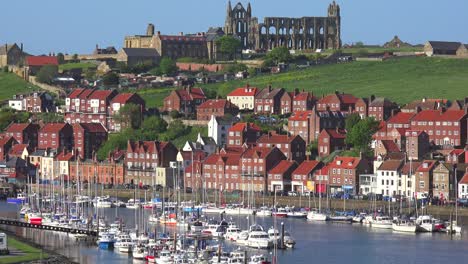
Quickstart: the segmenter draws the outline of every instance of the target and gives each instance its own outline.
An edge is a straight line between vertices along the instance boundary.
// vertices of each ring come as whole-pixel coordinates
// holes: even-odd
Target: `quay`
[[[98,235],[97,231],[72,228],[61,227],[53,226],[38,224],[34,224],[21,221],[16,219],[0,218],[0,225],[14,226],[26,228],[37,229],[52,231],[73,234],[80,234],[95,237],[99,236]]]

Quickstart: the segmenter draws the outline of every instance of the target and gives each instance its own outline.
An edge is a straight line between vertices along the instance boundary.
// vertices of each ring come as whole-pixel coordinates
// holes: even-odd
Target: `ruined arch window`
[[[247,32],[248,31],[247,28],[248,30],[247,26],[247,22],[244,22],[243,24],[244,28],[244,32]]]
[[[266,27],[264,26],[262,26],[260,30],[261,32],[261,34],[266,34],[267,32]]]
[[[324,34],[324,28],[321,26],[319,30],[319,34],[322,35]]]
[[[300,27],[299,32],[299,34],[303,34],[304,30],[303,31],[303,27]]]
[[[312,35],[314,34],[314,29],[315,28],[311,27],[309,29],[309,34]]]
[[[298,42],[297,49],[301,50],[302,48],[303,50],[303,43],[301,38]]]
[[[276,28],[273,26],[272,25],[269,29],[269,34],[276,34]]]
[[[291,26],[289,29],[289,35],[292,35],[294,32],[293,28]]]
[[[242,22],[240,21],[238,21],[237,29],[237,33],[239,33],[243,32],[242,27]]]

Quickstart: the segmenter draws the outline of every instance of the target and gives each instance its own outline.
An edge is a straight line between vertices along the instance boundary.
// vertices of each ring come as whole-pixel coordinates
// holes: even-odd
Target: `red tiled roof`
[[[311,115],[312,117],[313,111],[297,111],[293,113],[293,114],[289,119],[289,121],[307,121],[307,120]]]
[[[214,153],[216,154],[212,154],[206,158],[206,160],[202,163],[205,164],[216,164],[219,160],[221,158],[225,164],[226,165],[232,166],[233,165],[239,165],[240,155],[241,154],[220,154]]]
[[[298,168],[291,173],[294,175],[306,175],[310,173],[323,163],[320,162],[315,160],[308,160],[304,161],[300,164],[299,164]]]
[[[82,99],[86,99],[96,90],[92,89],[83,89],[81,93],[76,97]]]
[[[94,133],[107,133],[107,131],[105,127],[100,123],[77,123],[73,125],[74,127],[77,126],[81,126],[81,127],[89,132]]]
[[[324,129],[325,132],[329,134],[331,138],[338,139],[342,139],[346,138],[346,131],[342,129]]]
[[[388,152],[400,152],[400,150],[396,143],[394,141],[390,140],[381,140],[382,144],[387,151]]]
[[[415,113],[411,113],[399,112],[398,113],[391,117],[387,120],[387,123],[392,124],[409,124],[411,120],[411,118],[415,116]]]
[[[27,56],[26,59],[26,64],[29,66],[35,66],[54,65],[59,65],[57,57],[53,56]]]
[[[293,99],[296,101],[305,101],[310,97],[308,96],[312,97],[310,93],[308,92],[301,92],[296,95],[295,95]]]
[[[87,97],[90,99],[95,99],[104,100],[108,98],[113,92],[113,90],[95,90]]]
[[[42,133],[57,133],[66,126],[66,123],[49,123],[45,125],[40,129],[41,134]]]
[[[282,144],[289,143],[290,143],[299,136],[298,135],[294,136],[287,135],[271,134],[271,132],[267,134],[260,137],[257,142],[260,143],[284,143]]]
[[[403,161],[401,160],[386,160],[379,166],[378,170],[393,171],[397,171],[402,167],[403,163]]]
[[[237,132],[235,131],[241,132],[245,131],[247,129],[257,131],[261,131],[260,127],[253,123],[249,123],[239,122],[241,123],[237,123],[230,128],[229,131],[232,131]]]
[[[458,121],[464,117],[466,116],[466,115],[465,111],[461,110],[449,110],[445,111],[435,110],[425,110],[420,112],[411,120],[414,121]]]
[[[29,125],[31,123],[12,123],[6,128],[5,132],[15,133],[19,132],[23,132]]]
[[[236,89],[227,95],[228,96],[255,96],[257,92],[258,89],[254,87],[242,87]]]
[[[317,171],[315,174],[316,175],[328,175],[329,173],[329,169],[330,169],[329,165],[327,165],[318,170]]]
[[[58,159],[56,160],[63,161],[69,161],[73,159],[74,158],[74,154],[72,152],[68,152],[66,153],[62,152],[58,154],[56,158]]]
[[[321,104],[328,104],[332,102],[334,98],[335,99],[337,99],[341,102],[339,103],[348,104],[355,104],[358,100],[359,99],[350,94],[346,94],[334,93],[335,94],[330,94],[320,99],[319,102]]]
[[[197,150],[193,151],[193,155],[192,156],[192,151],[180,151],[180,153],[184,161],[185,160],[192,161],[192,157],[194,161],[199,160],[203,160],[206,158],[206,154],[204,151],[200,150]]]
[[[421,162],[408,162],[403,166],[402,170],[402,174],[405,175],[409,175],[410,173],[410,166],[411,168],[411,174],[413,174],[421,164]]]
[[[330,168],[340,168],[353,169],[357,168],[361,160],[359,158],[351,157],[335,157],[334,161],[331,163],[329,163]]]
[[[190,88],[190,92],[188,89],[180,89],[175,91],[182,101],[188,101],[196,99],[206,99],[206,97],[202,88],[197,88],[193,87],[195,88]]]
[[[270,174],[282,174],[284,173],[293,166],[298,164],[295,161],[281,160],[277,165],[268,172]]]
[[[134,94],[135,93],[120,93],[113,98],[111,102],[112,104],[115,103],[125,104]]]
[[[13,145],[10,151],[11,154],[16,156],[20,156],[23,153],[24,149],[28,148],[28,144],[17,144]]]
[[[448,154],[453,155],[460,155],[464,153],[466,151],[463,149],[454,149]]]
[[[8,141],[13,140],[15,139],[12,137],[6,136],[2,136],[4,137],[0,137],[0,146],[4,146]]]
[[[419,172],[425,172],[429,171],[435,166],[437,162],[433,160],[424,160],[417,169],[416,171]]]
[[[261,147],[250,147],[252,148],[248,148],[243,154],[243,157],[247,158],[251,158],[254,157],[255,153],[259,158],[264,158],[271,152],[273,148]]]
[[[459,184],[468,184],[468,173],[467,171],[459,182]]]
[[[67,97],[71,99],[79,98],[77,97],[85,90],[87,89],[78,88],[73,90],[72,90],[68,96]]]
[[[200,105],[199,104],[198,109],[222,109],[227,107],[231,107],[233,106],[231,102],[225,99],[212,99],[206,101]]]

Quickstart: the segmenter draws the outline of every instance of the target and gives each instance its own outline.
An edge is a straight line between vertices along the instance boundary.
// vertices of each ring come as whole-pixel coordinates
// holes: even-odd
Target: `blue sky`
[[[24,42],[25,50],[33,54],[53,52],[80,53],[90,53],[97,43],[101,46],[113,45],[120,49],[125,35],[143,34],[148,23],[155,23],[156,30],[166,34],[171,34],[206,31],[209,26],[224,26],[227,0],[78,0],[74,1],[64,0],[17,0],[13,1],[2,1],[2,14],[0,18],[0,43]],[[415,43],[423,43],[427,40],[450,40],[468,43],[468,20],[466,16],[468,0],[337,0],[341,7],[342,21],[342,37],[343,43],[362,41],[369,44],[383,44],[397,34],[404,41]],[[311,16],[326,16],[328,4],[333,0],[251,0],[253,15],[262,19],[266,16],[288,16],[292,17]],[[241,1],[246,5],[248,1]],[[238,1],[232,1],[233,5]]]

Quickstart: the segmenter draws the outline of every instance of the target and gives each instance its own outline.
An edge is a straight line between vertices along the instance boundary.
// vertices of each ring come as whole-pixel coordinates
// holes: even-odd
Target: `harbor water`
[[[291,219],[285,218],[276,220],[277,228],[283,222],[285,227],[295,239],[297,244],[294,249],[278,250],[278,263],[357,263],[361,264],[372,263],[419,263],[423,264],[432,263],[465,263],[468,256],[468,234],[464,225],[464,234],[451,236],[444,233],[420,233],[412,234],[396,233],[389,230],[374,229],[359,224],[313,223],[304,219]],[[103,264],[124,263],[145,263],[135,261],[125,254],[107,250],[99,250],[97,246],[78,243],[66,234],[61,234],[48,231],[34,230],[8,226],[8,230],[15,232],[18,236],[22,236],[32,240],[45,248],[66,256],[77,262],[85,264],[99,263]],[[135,210],[123,208],[100,209],[100,211],[110,222],[114,220],[116,215],[123,219],[128,229],[135,226]],[[228,216],[228,220],[236,222],[238,226],[244,229],[255,221],[267,229],[275,224],[272,217],[249,219],[245,216]],[[0,211],[4,213],[18,210],[17,206],[4,203],[0,203]],[[258,250],[250,253],[272,254],[271,250]],[[160,232],[164,231],[164,226],[147,226]],[[228,248],[235,248],[236,245],[226,241],[222,246]],[[146,210],[144,218],[149,215],[150,210]],[[172,233],[173,229],[166,227],[166,231]],[[219,215],[212,215],[213,218],[219,218]]]

